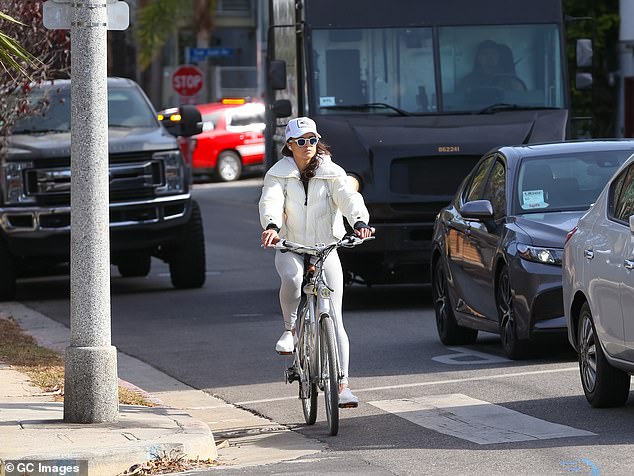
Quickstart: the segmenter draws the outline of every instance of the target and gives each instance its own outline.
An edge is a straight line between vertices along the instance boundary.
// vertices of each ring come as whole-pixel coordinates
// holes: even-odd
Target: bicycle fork
[[[323,284],[318,290],[317,304],[318,326],[317,332],[321,333],[321,323],[323,319],[330,319],[333,325],[335,339],[334,340],[336,361],[331,363],[335,367],[328,370],[331,372],[336,372],[337,378],[337,382],[340,383],[343,378],[339,361],[338,336],[337,328],[333,314],[334,312],[330,296],[332,291],[327,285]],[[321,358],[318,358],[319,364],[318,373],[320,382],[319,383],[320,388],[323,390],[323,382],[328,376],[323,374]],[[321,348],[316,349],[316,355],[321,356]],[[317,341],[321,347],[322,341],[320,337]]]

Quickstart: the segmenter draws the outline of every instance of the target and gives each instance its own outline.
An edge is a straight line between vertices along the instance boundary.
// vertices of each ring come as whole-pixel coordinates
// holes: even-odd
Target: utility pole
[[[71,423],[104,423],[117,421],[119,417],[118,398],[117,352],[111,341],[109,206],[108,114],[107,103],[107,32],[110,23],[127,24],[128,5],[123,2],[96,0],[55,0],[44,3],[44,24],[49,28],[67,28],[70,22],[71,40],[71,257],[70,344],[65,353],[65,380],[64,421]]]
[[[64,421],[80,423],[112,422],[118,420],[118,381],[116,348],[111,345],[110,264],[109,219],[107,72],[107,10],[102,0],[87,0],[72,3],[71,40],[71,287],[70,309],[71,339],[65,355],[65,380]]]

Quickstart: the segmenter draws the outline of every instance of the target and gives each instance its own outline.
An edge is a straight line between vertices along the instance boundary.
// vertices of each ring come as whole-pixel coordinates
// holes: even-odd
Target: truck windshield
[[[436,36],[432,27],[410,28],[319,29],[312,31],[312,64],[314,81],[312,87],[313,106],[321,114],[396,114],[475,113],[509,109],[536,108],[565,108],[563,68],[559,26],[554,24],[529,25],[460,26],[438,27]],[[379,102],[385,107],[372,107]]]
[[[70,132],[71,113],[70,98],[70,88],[40,87],[30,91],[28,97],[28,106],[29,113],[16,122],[12,129],[13,134],[48,133],[53,132]],[[125,128],[142,127],[158,127],[155,116],[151,108],[134,88],[108,88],[108,121],[109,127],[121,127]]]

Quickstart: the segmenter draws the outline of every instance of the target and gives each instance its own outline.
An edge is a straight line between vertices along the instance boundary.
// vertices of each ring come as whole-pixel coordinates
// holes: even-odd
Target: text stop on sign
[[[200,91],[203,85],[203,75],[201,71],[194,66],[187,65],[179,67],[172,75],[172,87],[180,96],[190,96],[194,95]]]

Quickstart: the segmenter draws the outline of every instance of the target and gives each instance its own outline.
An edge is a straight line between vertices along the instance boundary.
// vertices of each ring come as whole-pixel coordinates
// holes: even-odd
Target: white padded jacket
[[[271,223],[280,228],[279,237],[303,244],[331,243],[343,237],[345,233],[342,214],[352,226],[359,221],[369,223],[369,214],[362,197],[352,186],[343,168],[333,162],[329,155],[320,156],[321,164],[317,167],[315,176],[308,182],[307,194],[300,179],[299,171],[292,157],[284,157],[268,170],[265,176],[259,207],[261,225],[265,230]]]

